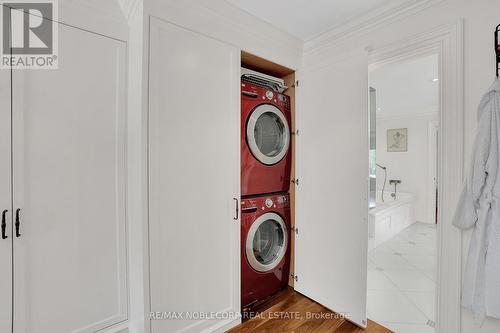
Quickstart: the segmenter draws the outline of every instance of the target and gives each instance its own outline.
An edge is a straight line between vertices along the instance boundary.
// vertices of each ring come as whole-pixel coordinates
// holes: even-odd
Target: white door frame
[[[438,215],[437,296],[437,322],[436,333],[460,333],[461,308],[460,303],[461,281],[462,272],[461,267],[461,234],[459,230],[452,226],[452,217],[461,188],[463,180],[463,142],[464,138],[463,119],[463,19],[451,24],[438,27],[415,36],[411,36],[396,43],[370,50],[370,68],[392,63],[399,62],[429,54],[439,54],[440,98],[439,131],[440,135],[438,154],[438,177],[440,181],[438,185],[439,207]]]
[[[433,120],[428,123],[428,153],[429,161],[428,159],[427,184],[426,217],[427,221],[426,222],[431,224],[435,223],[436,217],[436,190],[438,182],[437,172],[438,164],[438,145],[439,122]]]

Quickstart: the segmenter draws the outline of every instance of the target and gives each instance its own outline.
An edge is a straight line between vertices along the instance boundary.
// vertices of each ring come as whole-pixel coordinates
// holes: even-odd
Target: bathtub
[[[414,193],[398,192],[396,198],[391,197],[391,191],[385,191],[384,194],[385,203],[381,199],[382,191],[377,191],[376,207],[369,209],[369,240],[368,249],[371,250],[392,238],[412,224],[416,222],[415,217],[415,207],[416,197]]]

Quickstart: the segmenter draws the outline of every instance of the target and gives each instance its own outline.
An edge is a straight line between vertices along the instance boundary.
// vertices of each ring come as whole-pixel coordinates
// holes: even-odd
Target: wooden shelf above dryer
[[[269,75],[280,78],[283,78],[295,72],[294,70],[288,68],[252,54],[244,51],[241,51],[241,65],[246,68]]]

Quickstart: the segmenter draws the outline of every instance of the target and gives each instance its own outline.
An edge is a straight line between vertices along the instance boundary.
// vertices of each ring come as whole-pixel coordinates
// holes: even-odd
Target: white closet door
[[[318,69],[305,69],[302,73],[300,94],[302,105],[297,115],[297,123],[300,133],[297,142],[297,169],[300,182],[296,194],[297,227],[299,231],[296,241],[295,267],[298,280],[295,284],[296,290],[336,312],[347,314],[350,320],[360,326],[366,326],[367,257],[368,225],[367,221],[368,167],[368,99],[367,59],[364,54],[355,54]]]
[[[92,332],[127,319],[125,190],[126,168],[125,160],[126,74],[126,43],[60,24],[59,29],[59,70],[16,70],[13,77],[14,211],[19,209],[20,237],[14,236],[14,284],[15,288],[14,319],[14,333],[61,333]]]
[[[182,319],[157,318],[151,321],[152,333],[209,332],[235,324],[234,318],[188,319],[189,314],[196,316],[211,312],[238,312],[240,304],[239,271],[239,222],[236,218],[237,200],[232,198],[239,198],[239,51],[232,46],[172,24],[152,18],[150,29],[150,54],[149,81],[150,93],[149,128],[150,214],[149,219],[151,312],[182,312]]]
[[[12,227],[11,170],[11,73],[9,69],[0,69],[0,221],[1,225],[0,234],[0,332],[11,332],[12,308]],[[1,231],[5,228],[4,232]]]

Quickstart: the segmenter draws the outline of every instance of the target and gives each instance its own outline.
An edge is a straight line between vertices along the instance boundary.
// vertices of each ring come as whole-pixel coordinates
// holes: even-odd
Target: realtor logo
[[[1,68],[28,69],[57,69],[57,3],[53,0],[33,0],[29,2],[23,2],[13,1],[1,3],[2,7],[2,55]]]

